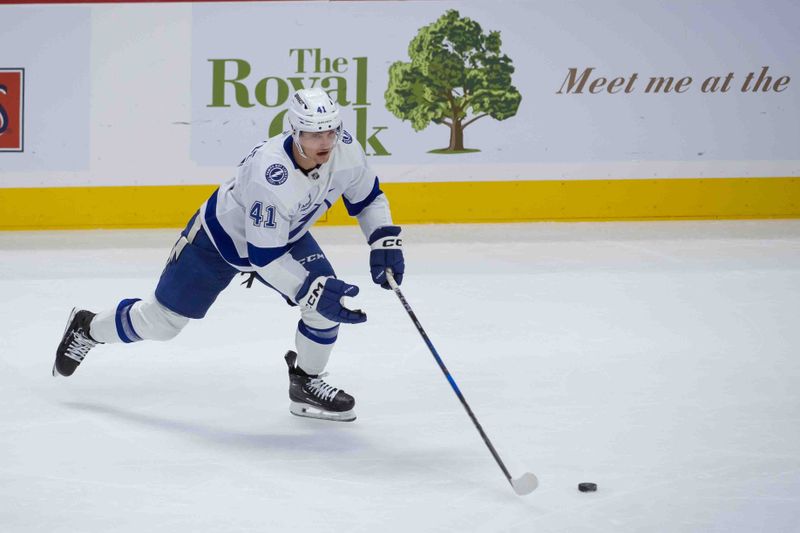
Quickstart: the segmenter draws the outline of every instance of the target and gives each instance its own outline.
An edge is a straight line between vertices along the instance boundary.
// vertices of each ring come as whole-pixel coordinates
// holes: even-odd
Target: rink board
[[[782,178],[611,180],[406,183],[386,183],[381,186],[390,200],[394,220],[401,224],[420,223],[612,220],[791,218],[800,217],[800,178]],[[0,189],[0,230],[48,229],[180,227],[216,187],[212,186],[161,186],[157,187],[99,187]],[[333,225],[355,224],[355,220],[348,216],[341,202],[337,202],[318,224]],[[37,205],[48,208],[31,208]]]
[[[635,10],[583,0],[576,2],[506,0],[501,10],[491,3],[462,0],[433,0],[425,2],[123,2],[0,6],[0,20],[8,21],[0,35],[0,168],[0,229],[178,227],[219,184],[233,175],[237,164],[258,142],[282,129],[287,100],[294,88],[321,86],[338,102],[347,133],[365,149],[368,162],[390,198],[394,216],[401,223],[800,217],[800,56],[792,20],[800,19],[800,4],[791,0],[773,0],[770,10],[746,1],[719,2],[712,11],[700,4],[649,0]],[[410,64],[409,43],[452,11],[500,37],[500,49],[515,70],[498,90],[517,106],[482,117],[474,108],[464,118],[463,149],[446,150],[451,131],[444,121],[412,126],[407,103],[390,74],[394,63]],[[325,217],[323,224],[349,223],[340,205]],[[336,39],[319,38],[337,27]]]

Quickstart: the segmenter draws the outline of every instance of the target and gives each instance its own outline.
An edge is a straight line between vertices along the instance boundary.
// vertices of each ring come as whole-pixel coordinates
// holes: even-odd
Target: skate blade
[[[349,422],[356,420],[356,413],[352,410],[341,412],[326,411],[310,405],[308,404],[292,401],[290,404],[290,411],[293,415],[310,418],[334,421]]]

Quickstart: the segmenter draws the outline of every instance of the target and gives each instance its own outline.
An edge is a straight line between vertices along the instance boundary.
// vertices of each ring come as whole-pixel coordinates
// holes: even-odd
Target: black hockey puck
[[[578,490],[581,492],[595,492],[597,489],[597,485],[596,483],[588,482],[583,482],[578,484]]]

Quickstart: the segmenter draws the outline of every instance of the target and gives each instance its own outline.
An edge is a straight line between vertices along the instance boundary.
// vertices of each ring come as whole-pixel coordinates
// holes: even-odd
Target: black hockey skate
[[[95,314],[89,311],[73,308],[68,320],[61,342],[57,349],[55,361],[52,370],[52,375],[71,376],[83,360],[90,349],[100,343],[91,338],[89,334],[90,324]]]
[[[288,351],[285,357],[289,370],[290,385],[289,389],[290,405],[290,413],[299,416],[328,420],[349,422],[356,419],[354,408],[355,400],[351,395],[326,383],[322,378],[328,374],[312,375],[307,374],[296,365],[297,354],[293,351]]]

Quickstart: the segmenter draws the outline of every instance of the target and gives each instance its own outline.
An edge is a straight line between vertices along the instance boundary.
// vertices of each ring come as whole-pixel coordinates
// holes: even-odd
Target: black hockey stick
[[[529,494],[538,487],[538,480],[534,474],[528,472],[516,479],[512,478],[510,474],[467,402],[423,328],[409,304],[403,295],[394,279],[392,270],[387,268],[386,273],[387,281],[401,302],[436,361],[485,443],[511,486],[518,495]]]

